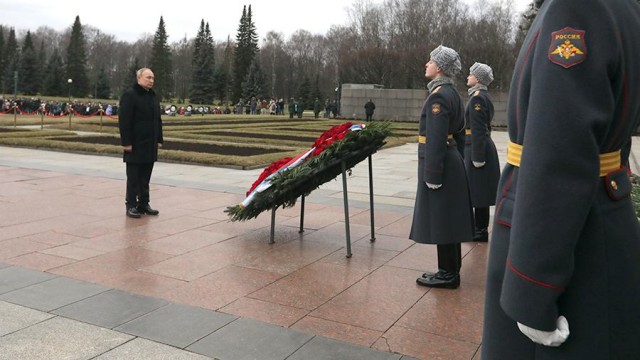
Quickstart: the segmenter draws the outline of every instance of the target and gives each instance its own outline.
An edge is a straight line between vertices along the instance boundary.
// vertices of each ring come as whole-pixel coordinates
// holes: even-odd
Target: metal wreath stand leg
[[[348,258],[352,257],[349,214],[347,179],[347,173],[346,164],[343,160],[341,163],[342,171],[343,198],[345,221],[345,226],[346,246],[347,252],[346,257]],[[376,240],[375,235],[375,225],[373,187],[372,158],[370,154],[368,157],[368,163],[370,210],[370,227],[371,233],[370,242],[374,242]],[[275,243],[274,237],[275,235],[275,215],[277,207],[273,207],[271,211],[271,220],[270,239],[269,244]],[[299,233],[305,232],[303,227],[304,221],[305,196],[301,195],[301,208]]]

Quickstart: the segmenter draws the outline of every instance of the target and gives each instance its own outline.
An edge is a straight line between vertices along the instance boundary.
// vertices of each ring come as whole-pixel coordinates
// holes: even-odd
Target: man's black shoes
[[[126,216],[132,218],[140,218],[141,216],[141,214],[136,207],[131,207],[126,209]]]
[[[159,211],[151,208],[148,204],[144,205],[140,205],[137,207],[137,211],[141,214],[154,215],[158,215],[159,213]]]
[[[431,276],[421,277],[416,280],[417,284],[423,286],[435,288],[439,288],[454,289],[458,288],[460,284],[460,277],[459,273],[453,273],[441,270]]]
[[[127,207],[126,212],[126,216],[132,218],[141,218],[142,214],[153,215],[158,215],[159,211],[151,208],[148,204],[144,205],[140,205],[136,207]]]

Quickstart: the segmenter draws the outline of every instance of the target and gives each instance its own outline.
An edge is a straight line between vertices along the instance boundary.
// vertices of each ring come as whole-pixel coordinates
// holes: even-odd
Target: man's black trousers
[[[153,162],[149,163],[126,163],[127,186],[126,191],[126,204],[127,208],[146,205],[149,203],[149,187],[150,179],[154,164]]]

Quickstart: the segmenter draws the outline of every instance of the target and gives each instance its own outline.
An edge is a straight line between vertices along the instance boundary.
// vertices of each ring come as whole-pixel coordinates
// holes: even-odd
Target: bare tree
[[[186,36],[178,42],[171,43],[171,47],[173,56],[173,83],[174,87],[173,92],[178,99],[183,101],[188,95],[192,71],[191,67],[193,55],[193,40],[189,40]]]
[[[327,57],[326,50],[326,41],[324,36],[311,34],[308,30],[298,30],[288,39],[284,52],[291,60],[291,69],[285,76],[285,82],[290,90],[290,94],[294,92],[302,83],[306,79],[313,79],[316,75],[321,74],[325,71]]]
[[[88,47],[87,65],[88,77],[90,81],[90,94],[97,98],[98,81],[100,70],[104,69],[108,77],[111,78],[113,72],[117,62],[116,56],[116,49],[118,42],[114,35],[103,33],[99,29],[89,26],[84,29]]]

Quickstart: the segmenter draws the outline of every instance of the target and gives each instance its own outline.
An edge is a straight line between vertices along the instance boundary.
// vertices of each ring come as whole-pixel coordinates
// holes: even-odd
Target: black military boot
[[[488,232],[486,228],[482,229],[477,229],[476,227],[475,232],[473,237],[473,241],[480,242],[488,242]]]
[[[417,284],[423,286],[435,288],[439,288],[454,289],[458,288],[460,284],[460,278],[459,273],[454,273],[442,270],[441,270],[432,276],[421,277],[416,280]]]
[[[126,216],[132,218],[140,218],[141,216],[141,214],[136,207],[127,207],[126,210]]]
[[[137,210],[138,212],[142,214],[153,215],[158,215],[159,213],[159,211],[151,208],[148,203],[143,205],[138,205]]]

